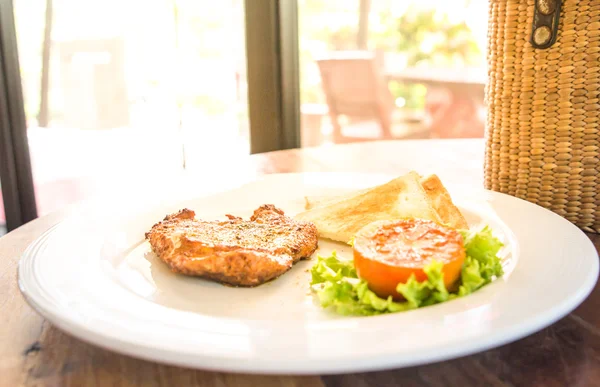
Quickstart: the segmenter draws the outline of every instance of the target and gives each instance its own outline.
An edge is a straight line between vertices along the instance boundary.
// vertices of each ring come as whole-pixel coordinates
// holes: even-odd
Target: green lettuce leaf
[[[413,308],[424,306],[446,301],[449,295],[444,283],[442,270],[443,266],[442,262],[433,261],[423,269],[427,276],[427,280],[418,283],[413,273],[406,283],[402,283],[398,284],[396,291],[401,294]]]
[[[390,296],[386,299],[379,297],[370,290],[366,281],[359,279],[352,261],[339,259],[334,251],[330,257],[318,257],[316,263],[311,269],[311,286],[322,307],[331,309],[341,315],[349,315],[364,316],[399,312],[444,302],[452,299],[470,294],[489,283],[495,278],[503,275],[503,268],[497,254],[503,245],[492,233],[488,226],[478,231],[461,230],[467,256],[462,268],[458,289],[454,292],[448,292],[443,281],[443,266],[441,262],[433,261],[424,268],[427,277],[426,281],[418,282],[413,274],[406,283],[398,283],[397,290],[407,301],[395,302]]]
[[[458,291],[458,296],[463,296],[471,293],[489,283],[496,277],[501,277],[504,273],[500,258],[497,255],[503,245],[500,240],[494,237],[490,228],[487,226],[479,231],[471,231],[465,230],[461,231],[464,241],[466,253],[466,259],[461,272],[461,284]]]
[[[320,257],[319,255],[317,262],[311,269],[312,278],[311,285],[327,282],[334,282],[344,278],[358,278],[352,261],[338,260],[335,250],[330,257]]]
[[[352,261],[339,260],[335,251],[328,257],[318,257],[317,262],[311,269],[312,278],[311,283],[313,289],[316,293],[322,307],[326,308],[330,307],[342,315],[373,315],[382,313],[402,311],[411,308],[408,303],[398,303],[393,301],[391,297],[384,299],[379,297],[369,289],[365,281],[358,278]]]
[[[461,275],[461,283],[458,290],[458,296],[463,296],[471,293],[485,285],[486,281],[481,274],[479,261],[476,260],[469,256],[467,256],[462,268]]]
[[[408,300],[404,302],[394,302],[391,296],[386,299],[379,297],[369,289],[367,282],[358,278],[352,262],[340,260],[335,252],[329,257],[318,257],[317,263],[311,269],[312,278],[311,285],[317,296],[322,307],[331,308],[337,313],[343,315],[374,315],[384,313],[393,313],[407,310],[448,300],[448,293],[443,283],[442,264],[438,262],[432,262],[424,270],[428,276],[428,281],[419,282],[413,277],[405,284],[398,284],[398,290]]]
[[[327,308],[332,308],[337,314],[344,315],[363,315],[363,316],[397,312],[410,309],[411,305],[406,302],[400,303],[393,301],[391,297],[387,299],[382,299],[369,289],[368,285],[365,281],[356,279],[352,280],[344,279],[336,282],[328,282],[323,284],[324,286],[317,291],[318,298],[322,307]]]

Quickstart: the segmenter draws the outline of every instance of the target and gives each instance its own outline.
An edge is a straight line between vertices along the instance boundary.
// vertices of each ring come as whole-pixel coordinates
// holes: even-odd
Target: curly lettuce
[[[398,303],[390,297],[386,299],[379,297],[369,289],[367,282],[358,278],[357,273],[352,261],[340,259],[334,251],[330,257],[318,257],[316,264],[311,269],[311,287],[323,308],[328,308],[341,315],[365,316],[400,312],[440,303],[472,293],[504,274],[498,253],[503,246],[500,240],[493,236],[489,226],[477,231],[462,230],[466,254],[457,290],[450,292],[446,289],[443,279],[442,262],[432,261],[424,269],[428,279],[420,282],[412,275],[406,283],[399,283],[396,289],[406,300]]]
[[[330,257],[318,257],[317,263],[311,269],[312,278],[311,285],[316,292],[321,305],[325,308],[331,308],[341,315],[371,315],[389,312],[396,312],[409,309],[409,304],[393,302],[391,296],[387,299],[380,298],[368,288],[368,284],[364,281],[359,279],[352,261],[338,259],[335,250]]]

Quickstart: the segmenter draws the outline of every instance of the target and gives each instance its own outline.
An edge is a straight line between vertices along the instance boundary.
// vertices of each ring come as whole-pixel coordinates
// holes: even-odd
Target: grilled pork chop
[[[188,275],[201,277],[236,286],[256,286],[275,278],[289,270],[298,260],[310,257],[318,247],[318,233],[315,225],[309,222],[297,221],[284,215],[284,212],[272,205],[264,205],[255,210],[249,221],[230,215],[226,221],[207,221],[195,219],[195,212],[189,209],[184,209],[174,214],[168,215],[160,222],[156,224],[145,235],[154,251],[162,261],[169,265],[172,271]]]

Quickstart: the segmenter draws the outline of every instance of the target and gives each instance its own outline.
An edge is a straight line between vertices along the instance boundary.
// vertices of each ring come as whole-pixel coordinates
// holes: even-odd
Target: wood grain
[[[585,386],[600,385],[600,284],[596,287],[588,299],[572,313],[548,328],[516,342],[482,353],[450,361],[398,370],[356,374],[305,377],[246,375],[205,372],[161,365],[121,355],[92,346],[63,333],[39,317],[25,302],[18,289],[16,275],[18,260],[27,245],[48,228],[69,214],[70,208],[30,222],[0,239],[0,386],[220,386],[283,386],[287,387],[354,386],[358,387],[393,386]],[[244,170],[253,174],[312,171],[367,172],[399,174],[415,169],[423,173],[436,172],[446,182],[461,183],[481,187],[483,183],[482,166],[484,143],[480,140],[409,141],[354,144],[325,148],[284,151],[251,156]],[[589,235],[596,247],[600,250],[600,236]]]

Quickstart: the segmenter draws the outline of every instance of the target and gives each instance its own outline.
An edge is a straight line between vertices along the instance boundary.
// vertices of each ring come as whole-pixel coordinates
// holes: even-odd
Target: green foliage
[[[387,6],[383,11],[371,15],[369,37],[369,49],[378,50],[400,54],[406,66],[449,67],[477,66],[482,64],[483,55],[471,30],[464,20],[454,20],[444,11],[433,8],[425,8],[415,2],[406,8],[405,12],[398,16]],[[302,101],[306,103],[324,103],[317,70],[314,64],[314,55],[336,50],[356,50],[358,23],[358,1],[341,2],[320,0],[305,0],[301,3],[300,30],[301,42],[300,46],[301,86]],[[395,98],[404,98],[406,108],[419,108],[423,107],[426,90],[423,85],[405,84],[390,81],[389,88]],[[457,7],[464,6],[465,2],[457,1]]]
[[[452,22],[447,14],[442,13],[434,9],[420,10],[413,5],[400,17],[396,21],[397,50],[406,54],[408,66],[427,66],[431,67],[446,66],[467,66],[480,64],[481,52],[468,26],[464,21]]]
[[[381,37],[373,36],[375,44],[378,49],[395,47],[395,51],[402,53],[407,67],[459,67],[481,65],[482,53],[470,29],[464,20],[452,21],[448,14],[435,9],[422,9],[413,4],[399,17],[395,19],[390,15],[381,15],[381,20],[390,26]],[[426,89],[421,85],[399,85],[390,89],[395,97],[405,98],[407,108],[421,108],[424,104]]]

